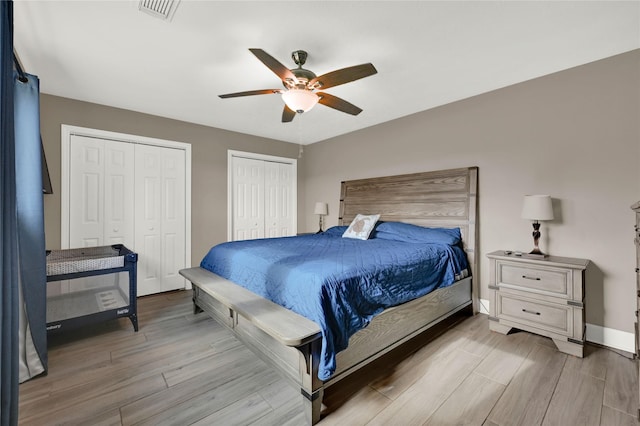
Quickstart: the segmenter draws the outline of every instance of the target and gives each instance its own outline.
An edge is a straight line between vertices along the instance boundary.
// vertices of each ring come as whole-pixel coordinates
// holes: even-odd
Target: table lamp
[[[323,231],[322,227],[323,221],[323,216],[326,216],[328,213],[328,204],[325,202],[316,202],[314,210],[314,214],[315,214],[319,215],[319,231],[316,233],[322,233]]]
[[[540,225],[539,221],[550,220],[554,218],[551,199],[550,195],[525,195],[523,205],[521,217],[524,219],[528,219],[533,221],[533,229],[534,249],[529,254],[536,257],[546,257],[546,255],[539,250],[539,241],[541,234],[539,230],[540,229]]]

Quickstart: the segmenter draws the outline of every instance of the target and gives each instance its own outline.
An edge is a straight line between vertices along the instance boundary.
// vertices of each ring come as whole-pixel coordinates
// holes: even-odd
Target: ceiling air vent
[[[150,15],[164,20],[171,21],[176,10],[180,0],[140,0],[139,5],[139,10],[144,12]]]

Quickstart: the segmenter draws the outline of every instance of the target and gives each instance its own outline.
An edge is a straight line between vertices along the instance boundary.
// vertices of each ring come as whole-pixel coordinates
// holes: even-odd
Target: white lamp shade
[[[282,93],[282,98],[286,105],[292,110],[298,113],[307,112],[319,101],[318,95],[311,91],[303,89],[291,89]]]
[[[554,219],[551,197],[548,195],[526,195],[524,199],[521,217],[524,219],[535,220],[539,221],[542,220],[552,220]]]
[[[327,215],[328,213],[328,204],[324,202],[316,202],[314,210],[314,214],[323,215]]]

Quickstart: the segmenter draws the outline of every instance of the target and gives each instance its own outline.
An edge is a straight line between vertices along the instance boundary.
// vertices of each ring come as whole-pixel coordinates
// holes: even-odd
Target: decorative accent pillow
[[[380,216],[379,214],[375,215],[367,215],[357,214],[356,216],[342,236],[344,238],[352,238],[356,239],[367,240],[369,236],[374,228]]]

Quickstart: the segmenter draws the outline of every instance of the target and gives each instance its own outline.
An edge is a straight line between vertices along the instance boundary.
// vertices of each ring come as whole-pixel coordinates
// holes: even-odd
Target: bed
[[[472,278],[477,271],[477,167],[455,169],[341,182],[341,192],[339,225],[349,225],[357,214],[379,214],[382,222],[401,222],[427,227],[459,229],[471,275],[401,304],[385,309],[371,319],[367,326],[349,337],[347,348],[337,353],[334,366],[327,373],[323,343],[324,326],[277,304],[202,267],[188,268],[179,272],[193,283],[195,308],[203,310],[233,331],[235,335],[257,354],[300,388],[309,425],[319,422],[324,390],[365,365],[413,338],[457,312],[466,309],[477,313],[477,283]],[[319,237],[293,237],[295,238],[323,238]]]

